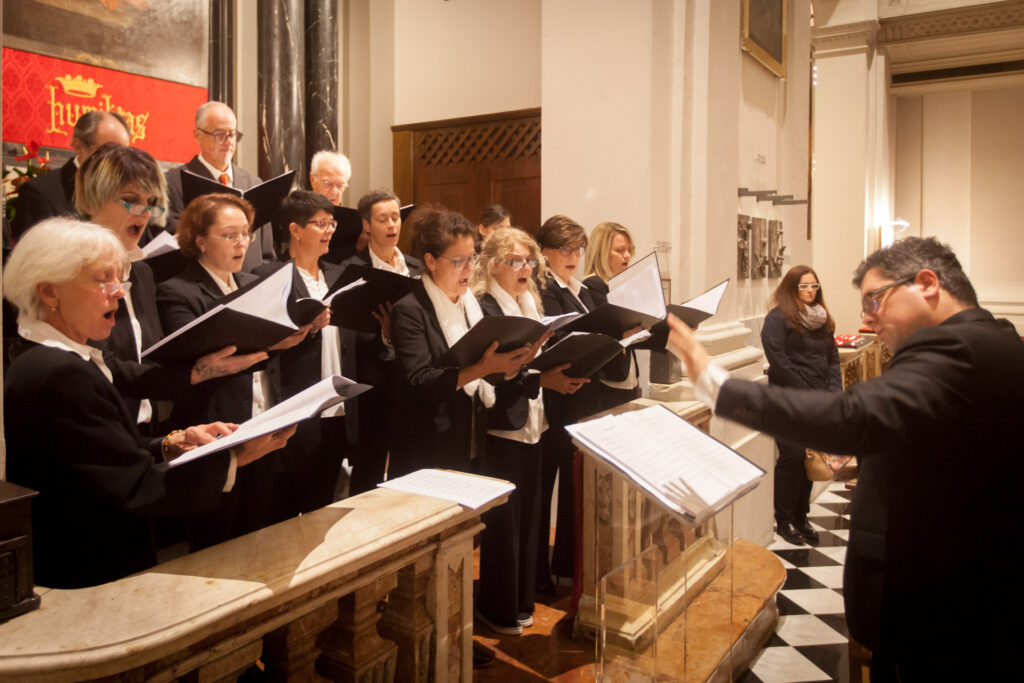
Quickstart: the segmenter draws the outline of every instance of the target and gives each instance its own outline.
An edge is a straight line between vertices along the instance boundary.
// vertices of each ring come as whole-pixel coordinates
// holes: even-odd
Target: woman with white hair
[[[283,446],[295,428],[249,441],[241,447],[210,456],[178,468],[169,468],[166,462],[237,427],[220,421],[193,427],[154,440],[143,438],[115,386],[101,353],[88,342],[106,339],[115,323],[115,313],[124,294],[123,274],[129,262],[120,241],[109,230],[71,219],[56,218],[39,223],[19,241],[2,273],[4,295],[18,311],[18,331],[23,343],[5,377],[4,392],[8,479],[40,492],[33,504],[35,580],[45,586],[67,588],[95,585],[139,571],[155,563],[147,516],[187,514],[217,509],[222,493],[232,488],[236,470]]]
[[[507,504],[484,513],[485,528],[481,542],[480,589],[477,605],[477,618],[499,634],[514,635],[533,624],[533,618],[541,512],[541,435],[548,428],[540,388],[548,388],[563,394],[571,394],[590,380],[565,376],[566,363],[542,373],[521,373],[513,380],[495,385],[495,404],[487,410],[487,443],[481,454],[480,470],[483,475],[509,480],[516,485]],[[482,314],[520,316],[540,320],[542,313],[541,301],[534,275],[543,278],[545,274],[539,246],[530,235],[517,228],[505,227],[494,230],[483,243],[478,268],[472,275],[472,289],[479,298]]]

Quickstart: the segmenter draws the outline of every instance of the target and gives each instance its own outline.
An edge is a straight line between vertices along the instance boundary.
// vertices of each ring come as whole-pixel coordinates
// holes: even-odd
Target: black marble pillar
[[[337,20],[338,4],[336,0],[305,0],[306,20],[306,165],[316,152],[322,150],[339,150],[338,129],[338,25]],[[305,177],[301,180],[305,186]]]
[[[212,0],[210,6],[209,65],[209,100],[223,102],[234,109],[234,69],[235,61],[234,24],[235,0]]]
[[[296,170],[298,179],[307,177],[304,124],[305,37],[303,0],[258,0],[258,135],[258,173],[265,180],[290,170]]]

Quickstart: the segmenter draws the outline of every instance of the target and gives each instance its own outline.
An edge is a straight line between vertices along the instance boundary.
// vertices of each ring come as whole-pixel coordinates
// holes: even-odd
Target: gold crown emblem
[[[78,75],[73,78],[68,74],[63,77],[55,77],[57,81],[61,84],[65,93],[72,96],[90,98],[95,97],[97,90],[103,86],[97,83],[91,78],[85,80],[82,76]]]

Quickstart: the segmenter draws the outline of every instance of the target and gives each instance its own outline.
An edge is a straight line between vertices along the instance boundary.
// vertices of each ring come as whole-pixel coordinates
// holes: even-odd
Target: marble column
[[[212,0],[210,6],[209,82],[209,100],[223,102],[234,109],[234,71],[235,57],[234,20],[235,4],[234,0]]]
[[[298,179],[306,176],[304,117],[304,47],[305,41],[303,0],[258,0],[258,39],[257,90],[259,123],[258,136],[258,172],[261,178],[268,179],[290,170],[296,170]]]
[[[339,46],[337,17],[338,3],[334,0],[305,0],[306,24],[306,132],[306,163],[318,150],[339,150],[338,129],[338,50]]]

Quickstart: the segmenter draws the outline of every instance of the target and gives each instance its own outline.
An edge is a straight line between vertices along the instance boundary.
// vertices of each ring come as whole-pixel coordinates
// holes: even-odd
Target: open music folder
[[[731,280],[726,279],[699,295],[681,304],[672,304],[667,307],[667,312],[675,315],[692,328],[697,328],[700,323],[716,314]],[[642,347],[650,350],[665,351],[669,330],[667,319],[659,322],[650,328],[651,338],[643,343]]]
[[[621,341],[600,333],[576,333],[571,333],[543,351],[529,364],[530,368],[541,372],[569,362],[571,366],[562,372],[567,376],[577,378],[586,378],[591,376],[616,357],[624,353],[626,347]]]
[[[489,346],[496,341],[500,342],[496,352],[504,353],[523,346],[531,345],[537,341],[548,328],[547,324],[526,317],[504,315],[500,316],[486,316],[481,319],[464,335],[436,362],[438,366],[457,366],[463,369],[479,361]]]
[[[649,328],[666,317],[666,307],[656,252],[652,252],[631,265],[623,272],[608,281],[609,293],[606,302],[562,325],[561,329],[568,331],[603,333],[618,339],[627,331],[638,326]]]
[[[335,290],[347,286],[354,281],[363,280],[367,284],[332,302],[332,322],[337,326],[359,332],[376,333],[380,330],[380,325],[372,315],[379,307],[388,303],[393,304],[413,290],[417,283],[418,279],[362,264],[351,264],[346,266],[329,294]]]
[[[369,385],[356,383],[338,374],[323,379],[239,426],[236,431],[220,439],[187,452],[169,463],[171,467],[179,466],[209,454],[227,449],[258,437],[266,435],[320,414],[338,404],[371,389]]]
[[[183,200],[186,207],[197,196],[215,193],[230,193],[245,199],[254,207],[255,215],[252,226],[255,229],[273,221],[279,209],[281,201],[289,194],[295,175],[294,169],[243,191],[235,187],[222,185],[217,181],[191,172],[183,168],[181,173]]]
[[[665,407],[660,405],[640,410],[605,416],[565,427],[579,445],[624,473],[637,485],[662,503],[689,525],[698,525],[754,488],[766,472],[738,453],[692,425]]]
[[[181,253],[175,236],[162,230],[142,248],[144,261],[149,265],[153,272],[155,282],[160,283],[175,276],[181,272],[187,263],[185,258]]]
[[[295,269],[292,263],[232,294],[211,310],[170,334],[143,352],[142,357],[159,362],[198,357],[230,345],[236,346],[239,353],[250,353],[267,348],[286,338],[298,329],[288,312],[288,301]]]

